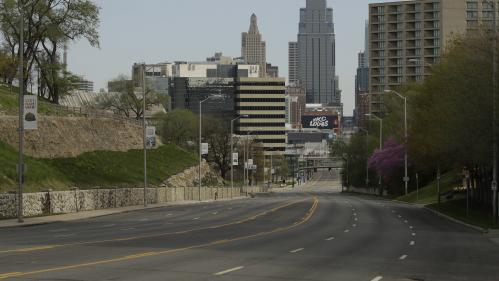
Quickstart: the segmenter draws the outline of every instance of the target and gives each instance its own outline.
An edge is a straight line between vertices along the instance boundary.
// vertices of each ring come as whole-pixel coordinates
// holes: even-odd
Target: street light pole
[[[201,175],[202,155],[202,104],[214,96],[211,96],[199,102],[199,168],[198,172],[199,188],[198,192],[199,197],[199,201],[201,201],[201,194],[202,182]]]
[[[20,62],[19,67],[19,146],[18,181],[19,184],[18,189],[18,222],[23,224],[23,193],[24,171],[24,161],[23,157],[24,143],[24,122],[23,118],[24,114],[24,8],[21,1],[20,10],[20,39],[19,58]]]
[[[233,156],[233,152],[234,148],[233,147],[234,143],[233,139],[234,133],[233,134],[234,122],[237,121],[239,119],[244,117],[245,118],[249,116],[247,115],[241,115],[231,121],[231,154],[230,158],[231,164],[231,198],[233,198],[234,180],[234,173]]]
[[[497,90],[497,31],[497,5],[495,1],[492,1],[494,10],[494,29],[493,52],[493,107],[493,179],[492,183],[493,201],[493,221],[497,224],[498,208],[498,204],[497,181],[497,138],[496,134],[497,110],[496,100]]]
[[[395,91],[387,90],[384,91],[387,93],[393,93],[397,95],[399,97],[404,100],[404,128],[405,134],[404,132],[405,152],[404,158],[405,164],[404,166],[405,170],[405,175],[403,180],[405,184],[405,195],[409,194],[408,193],[408,184],[409,180],[408,173],[408,147],[407,149],[408,141],[408,137],[407,116],[407,98],[399,93]]]
[[[146,128],[146,116],[145,118],[146,112],[146,78],[145,80],[146,72],[146,66],[144,63],[142,66],[142,80],[143,102],[143,145],[144,173],[144,191],[143,189],[144,197],[144,207],[147,207],[147,159]]]

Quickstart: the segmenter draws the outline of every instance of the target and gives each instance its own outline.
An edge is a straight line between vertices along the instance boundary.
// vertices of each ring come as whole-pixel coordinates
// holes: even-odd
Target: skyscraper
[[[298,46],[297,42],[289,42],[288,55],[288,72],[289,70],[288,76],[289,84],[292,85],[297,85],[299,84],[298,77]]]
[[[249,64],[254,64],[259,65],[261,70],[260,77],[265,77],[266,61],[266,42],[262,40],[262,36],[259,31],[257,22],[257,18],[255,14],[252,14],[250,22],[250,27],[248,32],[242,33],[242,42],[241,55],[245,61]]]
[[[336,104],[341,103],[341,93],[337,89],[338,82],[335,77],[335,39],[333,17],[333,9],[327,7],[327,0],[306,0],[306,8],[300,9],[300,18],[298,40],[298,78],[300,85],[305,88],[307,96],[307,103]]]

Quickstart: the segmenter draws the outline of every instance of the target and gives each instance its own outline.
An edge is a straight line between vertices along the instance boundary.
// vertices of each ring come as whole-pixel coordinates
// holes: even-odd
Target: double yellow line
[[[319,202],[316,196],[315,198],[314,196],[312,205],[303,218],[291,225],[255,234],[228,239],[220,240],[208,243],[175,249],[169,249],[161,251],[153,252],[139,253],[122,257],[77,264],[58,267],[25,272],[0,273],[0,280],[9,278],[40,274],[58,271],[62,271],[98,265],[141,259],[143,258],[168,254],[189,250],[203,248],[242,240],[272,234],[289,230],[305,223],[311,219],[317,208]],[[243,221],[245,221],[256,218],[277,210],[308,200],[304,199],[278,207],[268,211],[261,213]],[[237,223],[226,224],[231,225],[238,224]]]

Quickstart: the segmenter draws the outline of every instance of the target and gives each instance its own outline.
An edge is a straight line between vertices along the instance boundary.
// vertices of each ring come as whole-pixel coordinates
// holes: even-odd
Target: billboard
[[[328,129],[331,130],[339,127],[338,117],[337,116],[327,115],[323,115],[321,116],[302,116],[302,124],[303,128],[308,129],[319,129],[324,130]]]

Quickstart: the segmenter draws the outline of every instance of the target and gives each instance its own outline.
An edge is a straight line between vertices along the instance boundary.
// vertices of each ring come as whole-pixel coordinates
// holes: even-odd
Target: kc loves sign
[[[325,128],[329,127],[329,122],[327,118],[328,117],[323,116],[321,117],[317,117],[310,121],[310,127],[321,127]]]

